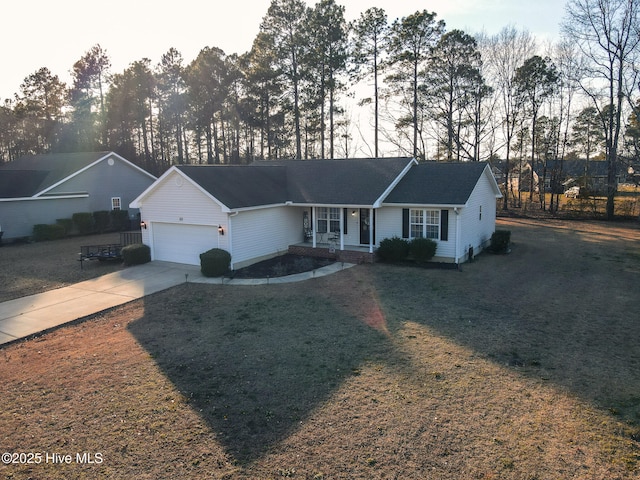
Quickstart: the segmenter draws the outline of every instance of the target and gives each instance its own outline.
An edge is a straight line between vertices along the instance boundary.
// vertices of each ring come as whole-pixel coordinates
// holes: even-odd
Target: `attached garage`
[[[153,259],[158,260],[185,264],[200,265],[200,260],[199,255],[207,250],[219,247],[219,234],[216,226],[198,225],[191,225],[170,223],[152,222],[150,226],[151,234],[153,241]]]

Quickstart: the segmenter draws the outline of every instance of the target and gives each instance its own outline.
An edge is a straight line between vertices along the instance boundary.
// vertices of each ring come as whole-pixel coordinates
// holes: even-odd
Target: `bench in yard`
[[[90,245],[80,247],[79,260],[82,269],[84,260],[96,260],[100,261],[117,260],[122,258],[122,248],[127,245],[138,243],[142,242],[140,232],[122,232],[120,235],[120,243],[114,244]]]
[[[101,245],[93,245],[81,246],[79,257],[81,268],[85,260],[97,260],[101,261],[121,259],[121,251],[123,247],[121,244],[105,244]]]

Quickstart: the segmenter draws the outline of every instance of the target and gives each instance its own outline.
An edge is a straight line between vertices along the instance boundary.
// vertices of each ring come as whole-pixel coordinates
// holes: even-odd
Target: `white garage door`
[[[200,265],[200,260],[199,255],[208,250],[218,247],[218,236],[217,227],[209,226],[162,223],[153,222],[152,227],[154,254],[154,260],[158,260],[195,265]]]

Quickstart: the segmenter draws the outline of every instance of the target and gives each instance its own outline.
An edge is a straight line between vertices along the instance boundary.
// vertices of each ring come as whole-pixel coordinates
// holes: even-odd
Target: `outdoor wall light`
[[[147,225],[146,222],[142,221],[141,221],[140,225],[141,229],[147,229]]]
[[[219,225],[218,228],[218,232],[220,235],[224,235],[225,234],[224,229],[222,225]]]
[[[351,214],[354,218],[356,215],[356,210],[353,210],[351,213]]]

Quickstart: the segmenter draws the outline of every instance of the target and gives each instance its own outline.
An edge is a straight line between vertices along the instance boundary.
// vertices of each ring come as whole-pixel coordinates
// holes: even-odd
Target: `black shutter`
[[[343,233],[345,236],[348,232],[347,230],[348,220],[348,210],[347,208],[343,208]]]
[[[403,209],[402,216],[402,238],[409,238],[409,209]]]
[[[440,229],[440,240],[443,241],[448,241],[449,214],[449,210],[441,210]]]
[[[372,224],[373,228],[373,244],[377,243],[376,242],[376,214],[377,210],[375,209],[374,208],[372,212],[373,214]]]

